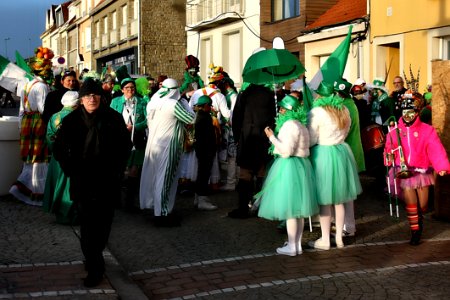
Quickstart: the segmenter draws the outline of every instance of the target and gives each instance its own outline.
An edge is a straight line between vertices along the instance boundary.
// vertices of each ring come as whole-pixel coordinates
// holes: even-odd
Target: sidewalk
[[[361,177],[364,192],[355,203],[355,213],[357,221],[357,233],[355,237],[345,239],[346,248],[319,252],[307,248],[306,242],[320,237],[320,228],[306,229],[303,237],[304,253],[296,257],[276,256],[275,249],[283,244],[287,236],[276,231],[278,223],[256,218],[237,220],[226,217],[227,212],[236,205],[237,194],[233,192],[215,194],[212,199],[220,208],[210,213],[193,209],[193,197],[181,197],[177,200],[176,211],[182,218],[182,226],[171,228],[156,228],[146,212],[134,214],[117,211],[106,256],[107,264],[106,278],[97,289],[84,289],[81,279],[86,275],[82,263],[83,258],[76,233],[78,229],[56,224],[53,216],[45,213],[39,208],[25,205],[8,196],[0,197],[0,299],[150,299],[189,299],[203,297],[207,299],[293,299],[362,298],[367,299],[409,298],[446,299],[450,293],[450,250],[450,223],[434,220],[431,212],[425,215],[424,240],[418,247],[408,245],[409,231],[404,211],[400,208],[400,220],[390,218],[387,201],[380,192],[374,190],[371,178]]]

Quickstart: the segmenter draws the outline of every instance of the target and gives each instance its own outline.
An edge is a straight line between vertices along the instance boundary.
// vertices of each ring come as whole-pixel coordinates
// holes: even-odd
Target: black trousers
[[[195,191],[197,195],[199,195],[203,196],[208,195],[209,191],[209,180],[214,159],[215,156],[203,156],[197,155],[198,163],[197,177],[195,185]]]
[[[82,251],[86,261],[86,269],[89,274],[98,275],[102,275],[105,270],[105,264],[103,256],[103,251],[105,248],[110,234],[114,213],[114,202],[110,199],[104,199],[108,197],[92,197],[82,199],[78,204],[78,209],[80,224],[80,231],[81,235],[80,242]]]

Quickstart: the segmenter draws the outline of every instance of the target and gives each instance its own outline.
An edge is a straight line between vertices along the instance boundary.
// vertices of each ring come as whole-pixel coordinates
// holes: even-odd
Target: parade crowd
[[[423,213],[427,210],[429,187],[433,185],[437,176],[450,173],[450,165],[444,148],[431,124],[431,90],[419,93],[418,78],[396,76],[393,81],[395,90],[389,93],[382,78],[367,84],[361,77],[352,84],[341,77],[332,82],[323,81],[312,93],[313,101],[308,105],[304,78],[262,85],[244,82],[238,91],[233,80],[222,67],[211,64],[208,78],[204,81],[199,75],[199,59],[189,54],[185,59],[186,66],[183,83],[167,76],[131,78],[125,66],[100,73],[86,70],[77,78],[75,71],[67,70],[55,75],[42,58],[29,65],[36,76],[22,89],[20,104],[20,154],[24,163],[22,171],[9,191],[14,197],[30,205],[42,206],[44,210],[55,215],[57,223],[80,226],[81,237],[80,241],[88,274],[83,283],[88,287],[97,286],[102,280],[106,265],[102,253],[108,240],[115,209],[119,208],[135,214],[144,209],[152,211],[155,226],[170,227],[181,225],[178,216],[173,213],[177,193],[192,194],[195,207],[200,210],[216,210],[220,204],[211,202],[210,194],[237,190],[236,208],[228,213],[228,218],[239,219],[255,216],[276,221],[287,233],[287,241],[275,251],[282,255],[296,256],[302,253],[304,218],[318,217],[321,229],[321,238],[307,243],[311,248],[328,251],[331,247],[344,248],[343,237],[356,235],[354,202],[362,192],[358,173],[366,172],[376,178],[380,188],[402,199],[411,230],[411,245],[419,245],[423,227]]]

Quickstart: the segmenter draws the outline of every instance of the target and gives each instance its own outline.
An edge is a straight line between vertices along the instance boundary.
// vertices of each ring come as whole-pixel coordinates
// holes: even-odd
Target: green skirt
[[[259,207],[258,216],[271,220],[285,220],[293,218],[305,218],[317,214],[319,210],[316,193],[316,187],[312,167],[309,158],[293,157],[287,158],[277,158],[271,166],[261,191],[256,196],[260,202]]]
[[[328,146],[324,145],[317,145],[311,148],[311,160],[315,173],[318,195],[318,201],[320,205],[342,204],[356,199],[358,194],[362,193],[362,189],[359,178],[354,157],[348,144],[344,143],[341,144]]]

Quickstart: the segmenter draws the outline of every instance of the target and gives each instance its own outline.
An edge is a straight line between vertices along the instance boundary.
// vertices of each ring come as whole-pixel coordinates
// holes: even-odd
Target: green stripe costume
[[[147,108],[147,113],[149,133],[141,177],[140,198],[140,203],[141,209],[145,209],[154,208],[154,216],[166,216],[172,211],[175,200],[177,185],[177,171],[178,165],[183,149],[183,128],[184,124],[193,123],[194,115],[186,110],[176,99],[165,97],[160,98],[156,97],[149,102]]]

